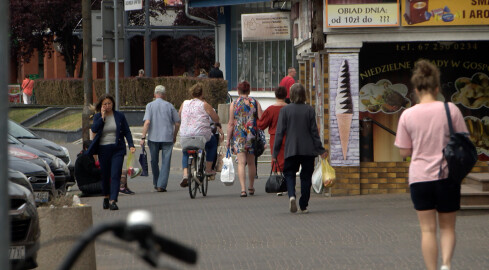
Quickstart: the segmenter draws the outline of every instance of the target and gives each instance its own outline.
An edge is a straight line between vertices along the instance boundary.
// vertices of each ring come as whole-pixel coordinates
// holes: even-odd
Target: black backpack
[[[444,102],[450,133],[450,139],[447,145],[443,150],[443,156],[447,162],[449,171],[448,179],[460,185],[466,175],[471,171],[478,159],[477,151],[474,145],[470,140],[467,133],[460,133],[462,132],[455,133],[453,129],[448,103]],[[439,175],[441,175],[441,163]]]

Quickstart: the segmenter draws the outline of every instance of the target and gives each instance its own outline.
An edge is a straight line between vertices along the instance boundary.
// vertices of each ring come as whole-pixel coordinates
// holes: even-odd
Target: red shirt
[[[290,76],[285,76],[281,81],[279,85],[285,87],[287,91],[287,95],[286,98],[289,98],[290,88],[295,82],[294,78]]]

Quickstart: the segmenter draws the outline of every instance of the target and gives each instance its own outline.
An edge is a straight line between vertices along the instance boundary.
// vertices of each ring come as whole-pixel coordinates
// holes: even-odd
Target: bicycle
[[[120,221],[103,223],[93,227],[80,236],[78,241],[70,251],[61,264],[58,270],[68,270],[74,265],[79,256],[87,246],[99,236],[106,232],[112,231],[116,237],[127,242],[138,241],[139,247],[137,254],[148,264],[153,267],[164,267],[158,263],[159,252],[165,253],[177,259],[190,264],[196,264],[197,260],[197,252],[193,249],[185,246],[173,240],[169,239],[154,232],[152,226],[152,216],[147,210],[135,210],[128,214],[127,221]],[[164,268],[171,269],[169,265]]]
[[[183,138],[182,143],[182,147],[184,151],[186,151],[189,156],[188,161],[188,185],[190,197],[192,199],[194,199],[198,190],[204,197],[207,195],[209,178],[205,173],[205,168],[206,164],[205,157],[206,154],[205,149],[205,145],[206,141],[204,137],[200,136],[196,136],[194,137],[187,137]]]

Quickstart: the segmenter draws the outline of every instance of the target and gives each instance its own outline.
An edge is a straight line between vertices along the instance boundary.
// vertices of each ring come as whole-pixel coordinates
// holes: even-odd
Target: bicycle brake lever
[[[193,249],[180,244],[172,240],[159,235],[154,232],[153,237],[154,241],[160,246],[160,250],[163,252],[189,264],[196,264],[197,260],[197,252]]]

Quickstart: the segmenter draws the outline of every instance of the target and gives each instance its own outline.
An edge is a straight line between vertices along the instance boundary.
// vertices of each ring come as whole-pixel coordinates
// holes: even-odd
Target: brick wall
[[[409,167],[409,162],[361,162],[360,167],[334,166],[336,173],[336,182],[331,191],[333,196],[341,196],[360,195],[377,194],[400,193],[409,193],[408,177]],[[474,173],[485,172],[489,172],[489,168],[486,162],[478,162],[471,172]]]

